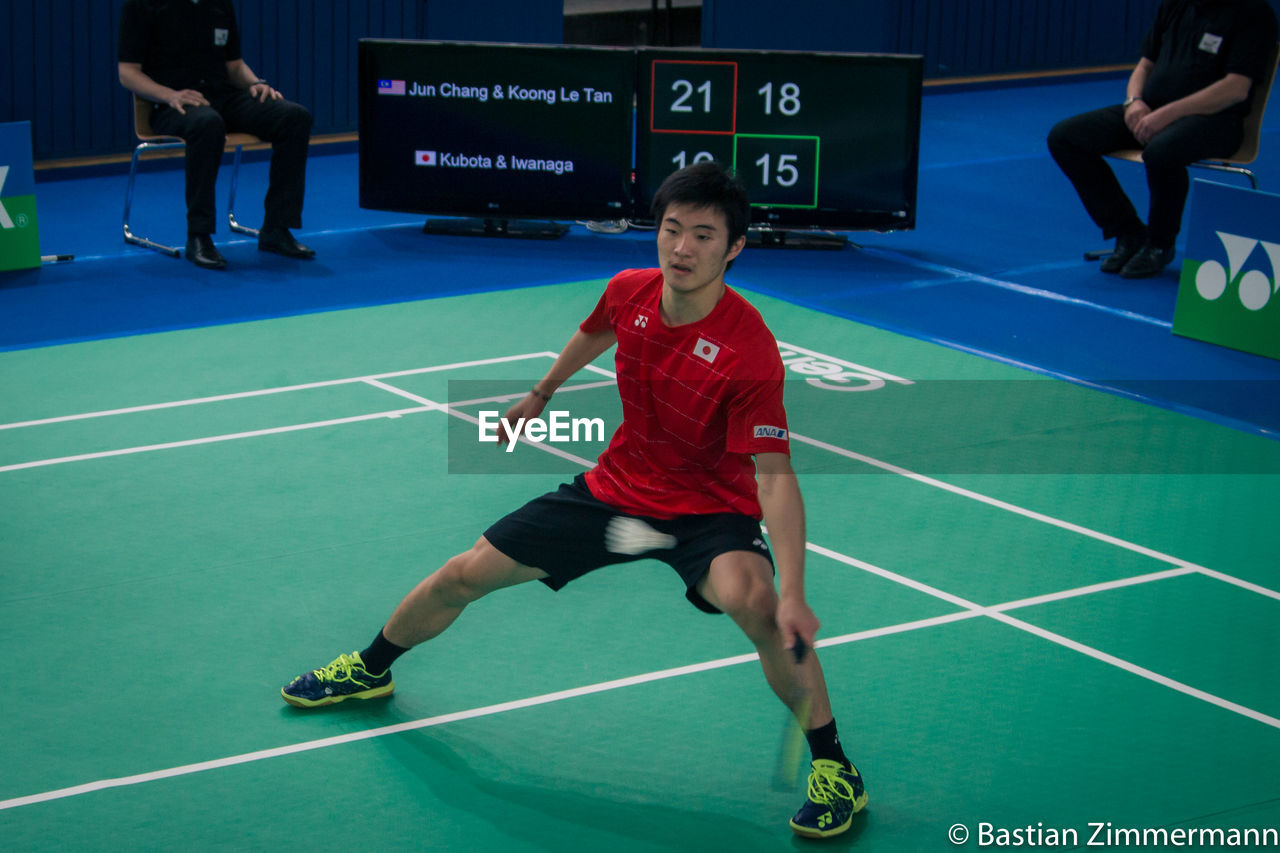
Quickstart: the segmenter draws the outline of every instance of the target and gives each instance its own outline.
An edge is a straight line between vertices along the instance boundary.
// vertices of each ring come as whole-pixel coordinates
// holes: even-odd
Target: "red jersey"
[[[579,327],[586,334],[612,329],[617,337],[615,364],[624,418],[595,467],[585,475],[587,484],[596,498],[630,513],[667,519],[685,515],[730,512],[761,518],[752,454],[768,452],[789,453],[789,437],[783,401],[784,370],[777,344],[756,308],[729,288],[705,319],[671,328],[661,319],[662,273],[658,269],[623,271],[612,279],[591,315]]]

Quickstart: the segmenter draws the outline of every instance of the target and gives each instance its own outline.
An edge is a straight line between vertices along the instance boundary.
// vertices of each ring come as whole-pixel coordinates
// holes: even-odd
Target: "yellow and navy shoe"
[[[807,801],[790,821],[791,828],[799,835],[812,838],[826,838],[843,833],[850,827],[853,815],[865,807],[869,799],[861,777],[856,768],[846,769],[844,765],[835,761],[818,759],[813,761],[808,782]]]
[[[308,708],[333,704],[352,698],[364,700],[391,695],[395,687],[390,670],[374,677],[367,671],[359,653],[354,651],[349,655],[341,655],[327,666],[304,674],[296,678],[280,691],[286,703],[299,707]]]

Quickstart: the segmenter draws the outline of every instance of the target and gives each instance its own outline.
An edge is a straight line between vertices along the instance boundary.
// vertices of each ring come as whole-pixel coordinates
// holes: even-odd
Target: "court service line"
[[[607,681],[371,729],[121,777],[105,779],[0,801],[0,811],[64,799],[96,792],[200,773],[275,758],[509,712],[682,676],[706,672],[758,661],[758,654],[750,653],[650,672]],[[952,613],[880,627],[819,640],[815,645],[826,648],[925,629],[986,615],[990,609],[965,601],[965,608]],[[1101,584],[1057,593],[1061,597],[1090,594]],[[856,560],[858,566],[894,574]],[[824,554],[838,554],[819,546]],[[855,558],[839,555],[846,562]],[[1013,606],[1016,602],[996,607]]]
[[[397,418],[403,415],[444,408],[438,405],[423,406],[378,412],[369,414],[220,435],[148,445],[45,459],[0,466],[0,473],[67,463],[115,457],[155,451],[197,446],[242,439],[287,433],[379,419]]]
[[[283,386],[190,399],[158,403],[2,424],[0,430],[5,430],[151,411],[242,399],[363,382],[370,379],[386,379],[437,372],[547,357],[555,357],[555,353],[540,352],[473,360],[342,379],[326,380],[288,386]]]

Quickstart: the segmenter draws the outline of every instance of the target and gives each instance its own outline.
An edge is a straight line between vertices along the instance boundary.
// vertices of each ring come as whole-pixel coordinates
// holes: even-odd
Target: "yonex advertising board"
[[[1189,205],[1186,257],[1182,267],[1173,330],[1177,334],[1280,360],[1280,205],[1280,196],[1196,179],[1193,184]]]
[[[30,122],[0,123],[0,271],[40,267],[41,261],[37,222]]]

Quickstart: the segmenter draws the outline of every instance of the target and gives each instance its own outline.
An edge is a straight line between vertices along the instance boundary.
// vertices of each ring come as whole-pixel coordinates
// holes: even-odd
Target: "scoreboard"
[[[923,60],[919,56],[751,51],[639,49],[637,76],[637,217],[646,216],[654,192],[669,173],[694,162],[714,159],[733,166],[745,181],[753,207],[752,223],[774,227],[894,230],[914,227]]]
[[[671,172],[698,161],[716,160],[735,168],[748,186],[754,232],[765,242],[784,243],[787,231],[896,230],[914,228],[923,61],[920,56],[779,51],[588,47],[361,39],[358,52],[359,122],[359,204],[365,208],[481,219],[484,233],[512,233],[508,221],[541,219],[646,220],[657,188]]]

